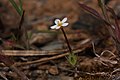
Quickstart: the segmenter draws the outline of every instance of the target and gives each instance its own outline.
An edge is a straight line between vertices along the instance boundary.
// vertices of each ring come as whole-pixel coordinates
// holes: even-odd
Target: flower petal
[[[67,21],[67,17],[66,17],[60,22],[65,23]]]
[[[56,26],[60,21],[59,19],[56,19],[55,22]]]
[[[55,25],[53,26],[49,27],[52,29],[56,29],[57,25]]]
[[[60,26],[57,26],[56,29],[60,29]]]
[[[66,26],[70,23],[63,23],[62,26]]]

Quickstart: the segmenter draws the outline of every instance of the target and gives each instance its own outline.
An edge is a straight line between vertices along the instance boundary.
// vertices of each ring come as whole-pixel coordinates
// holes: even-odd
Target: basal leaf
[[[20,4],[20,6],[18,6],[14,0],[9,0],[12,5],[16,10],[21,17],[23,12],[22,8],[22,4],[21,0],[19,0]]]

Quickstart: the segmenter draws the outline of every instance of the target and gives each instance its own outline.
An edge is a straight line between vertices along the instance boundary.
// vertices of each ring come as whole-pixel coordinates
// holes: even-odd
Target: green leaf
[[[22,0],[19,0],[20,6],[20,10],[23,11],[22,5],[23,7]]]
[[[20,13],[23,14],[23,6],[22,8],[23,5],[22,0],[19,0],[19,5],[20,3],[19,10],[20,8]]]
[[[23,1],[19,0],[20,6],[18,6],[14,0],[9,0],[12,5],[16,10],[21,17],[23,12],[22,6],[22,2]]]
[[[77,56],[76,55],[72,53],[72,54],[69,55],[68,58],[69,63],[73,66],[75,66],[77,62]]]

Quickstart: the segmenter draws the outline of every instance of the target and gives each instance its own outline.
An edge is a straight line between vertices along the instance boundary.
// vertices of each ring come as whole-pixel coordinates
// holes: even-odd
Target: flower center
[[[59,20],[57,25],[61,27],[62,26],[62,22],[60,21]]]

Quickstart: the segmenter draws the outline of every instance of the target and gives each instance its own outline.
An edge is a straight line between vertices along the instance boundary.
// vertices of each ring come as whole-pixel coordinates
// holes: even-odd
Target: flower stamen
[[[57,25],[60,27],[62,26],[62,22],[60,21],[59,20]]]

